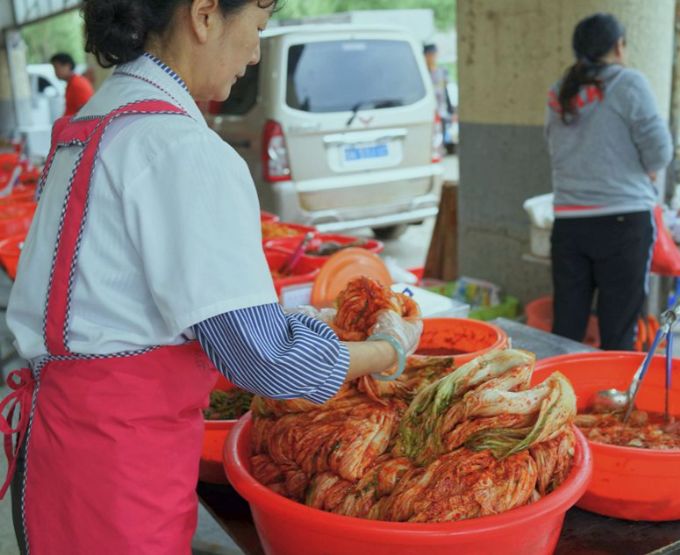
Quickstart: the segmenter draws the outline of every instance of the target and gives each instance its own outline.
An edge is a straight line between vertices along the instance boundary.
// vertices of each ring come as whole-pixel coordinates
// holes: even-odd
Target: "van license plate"
[[[376,144],[363,146],[349,146],[344,148],[344,158],[345,162],[352,162],[361,160],[387,157],[389,153],[388,145],[385,143]]]

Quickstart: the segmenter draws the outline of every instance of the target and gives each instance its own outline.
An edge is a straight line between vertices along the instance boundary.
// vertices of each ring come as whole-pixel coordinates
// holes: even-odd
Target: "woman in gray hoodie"
[[[576,61],[550,90],[546,123],[546,132],[551,160],[553,185],[555,196],[555,223],[552,235],[552,268],[554,292],[554,333],[579,341],[583,340],[595,290],[598,291],[597,306],[602,348],[631,350],[633,346],[637,320],[642,310],[646,295],[651,255],[655,233],[652,212],[658,196],[656,174],[668,165],[672,156],[672,144],[667,124],[659,116],[651,89],[645,77],[638,71],[625,67],[625,30],[613,15],[596,14],[583,20],[575,27],[573,45]]]

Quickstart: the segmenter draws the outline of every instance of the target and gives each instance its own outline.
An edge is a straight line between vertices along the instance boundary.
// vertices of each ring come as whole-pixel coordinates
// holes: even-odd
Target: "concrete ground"
[[[406,233],[398,239],[385,242],[384,256],[391,256],[404,268],[422,266],[425,260],[435,220],[431,219],[422,224],[410,226]],[[193,555],[239,555],[243,552],[234,544],[213,519],[203,508],[199,508],[198,528],[193,543]],[[11,513],[11,505],[8,497],[0,503],[0,555],[19,555],[14,534]],[[458,180],[458,157],[451,156],[444,159],[445,179]],[[4,311],[0,311],[0,356],[11,351],[8,343],[4,315]],[[0,307],[5,306],[10,284],[4,274],[0,271]],[[15,357],[2,364],[3,376],[13,369],[21,367],[23,363]],[[6,462],[3,454],[0,458],[0,477],[4,478],[6,470]],[[358,231],[359,235],[371,236],[370,229]],[[7,394],[7,388],[3,386],[0,390],[0,399]]]

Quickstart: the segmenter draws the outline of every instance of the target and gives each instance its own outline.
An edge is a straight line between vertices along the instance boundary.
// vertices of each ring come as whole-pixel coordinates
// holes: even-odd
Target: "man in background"
[[[56,53],[50,60],[54,68],[56,76],[67,83],[65,97],[66,103],[65,116],[70,116],[74,115],[87,103],[94,93],[92,85],[86,78],[75,73],[75,63],[73,59],[69,54],[63,53]]]
[[[423,52],[428,70],[430,74],[433,85],[437,103],[437,110],[441,123],[444,142],[447,147],[448,152],[449,146],[453,141],[451,134],[451,127],[453,123],[453,118],[454,109],[448,95],[447,86],[449,83],[449,75],[447,69],[439,66],[437,60],[438,52],[436,44],[426,44],[423,49]]]

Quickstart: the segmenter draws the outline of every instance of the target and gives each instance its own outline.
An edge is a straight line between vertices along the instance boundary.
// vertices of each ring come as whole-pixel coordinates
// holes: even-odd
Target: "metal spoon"
[[[663,337],[666,336],[668,343],[668,338],[671,334],[671,328],[673,324],[679,316],[680,308],[680,302],[671,309],[665,311],[661,314],[660,321],[661,325],[649,350],[642,363],[635,373],[629,387],[625,393],[614,388],[597,392],[594,396],[591,405],[595,411],[613,411],[625,409],[623,421],[627,422],[634,408],[634,402],[640,387],[640,384]],[[667,357],[669,352],[667,348]]]
[[[600,391],[594,394],[591,406],[595,412],[614,412],[626,409],[630,398],[632,398],[636,384],[639,384],[640,379],[644,366],[644,362],[637,370],[628,389],[624,392],[614,388]]]

